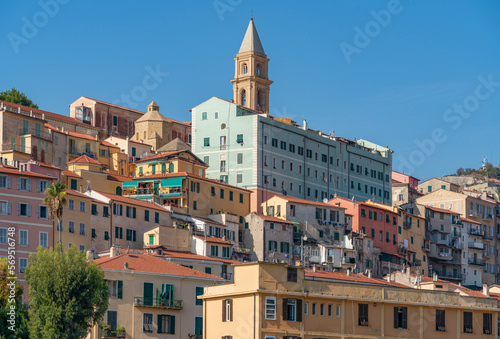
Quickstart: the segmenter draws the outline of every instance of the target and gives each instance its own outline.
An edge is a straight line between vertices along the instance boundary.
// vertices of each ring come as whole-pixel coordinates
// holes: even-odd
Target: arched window
[[[174,164],[172,163],[170,163],[169,168],[169,173],[173,173],[174,171]]]
[[[166,173],[166,165],[167,164],[163,163],[161,169],[162,167],[162,173]]]
[[[243,67],[243,74],[247,74],[248,69],[247,64],[244,64]]]
[[[257,93],[257,104],[260,108],[261,104],[261,93],[260,89]]]
[[[246,91],[244,90],[242,90],[241,95],[241,102],[244,107],[246,104]]]
[[[258,64],[256,70],[256,75],[259,76],[261,75],[261,68],[260,64]]]
[[[121,196],[122,194],[122,188],[119,186],[117,186],[116,189],[116,195],[117,195]]]

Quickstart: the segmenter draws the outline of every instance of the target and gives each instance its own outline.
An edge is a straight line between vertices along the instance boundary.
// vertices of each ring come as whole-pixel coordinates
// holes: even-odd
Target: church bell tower
[[[265,53],[252,18],[249,24],[239,51],[236,56],[235,61],[235,78],[230,81],[233,82],[234,102],[239,105],[246,107],[259,112],[269,114],[269,98],[270,86],[273,82],[268,79],[268,64],[269,60]]]

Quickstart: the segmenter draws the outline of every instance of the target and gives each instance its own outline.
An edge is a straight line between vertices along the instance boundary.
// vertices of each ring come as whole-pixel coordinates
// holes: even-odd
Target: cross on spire
[[[251,20],[253,20],[253,9],[251,9]]]

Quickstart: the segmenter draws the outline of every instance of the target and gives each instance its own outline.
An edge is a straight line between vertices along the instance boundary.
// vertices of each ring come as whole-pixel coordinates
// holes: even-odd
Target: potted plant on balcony
[[[102,332],[102,337],[106,337],[110,336],[110,327],[111,329],[110,325],[109,325],[105,323],[104,322],[101,326]]]
[[[126,331],[124,327],[118,327],[114,332],[113,330],[113,334],[116,334],[116,337],[119,338],[125,338]]]

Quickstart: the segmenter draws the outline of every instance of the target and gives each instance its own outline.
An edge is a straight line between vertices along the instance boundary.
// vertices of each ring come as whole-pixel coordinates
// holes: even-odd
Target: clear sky
[[[184,121],[190,120],[190,108],[213,96],[232,99],[232,86],[229,81],[234,75],[234,57],[241,43],[253,9],[254,20],[266,53],[270,59],[269,76],[272,81],[270,99],[271,115],[290,117],[300,123],[304,117],[310,127],[348,138],[363,138],[394,149],[394,169],[408,172],[421,179],[455,172],[458,167],[479,167],[484,154],[495,166],[500,163],[498,142],[500,116],[500,1],[465,0],[443,1],[422,0],[380,1],[260,1],[238,0],[176,1],[108,1],[46,0],[21,2],[8,0],[1,3],[2,22],[0,26],[1,50],[0,91],[15,87],[24,92],[43,109],[62,114],[69,114],[69,104],[82,95],[145,111],[153,96],[165,116]]]

